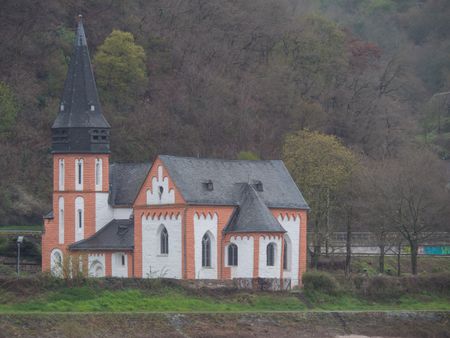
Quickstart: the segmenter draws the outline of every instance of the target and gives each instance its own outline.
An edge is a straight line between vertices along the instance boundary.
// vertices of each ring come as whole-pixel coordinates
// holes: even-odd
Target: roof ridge
[[[147,162],[111,162],[110,165],[118,164],[121,165],[130,165],[147,164],[151,164],[154,162],[149,161]]]
[[[163,154],[159,154],[158,157],[174,158],[181,159],[199,160],[216,161],[238,162],[243,162],[250,163],[255,162],[253,163],[268,162],[284,162],[280,159],[276,159],[258,160],[252,160],[232,159],[212,158],[203,157],[183,156],[171,155]]]

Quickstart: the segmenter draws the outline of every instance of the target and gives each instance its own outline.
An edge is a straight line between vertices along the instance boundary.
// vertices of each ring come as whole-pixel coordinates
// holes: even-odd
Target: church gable
[[[144,182],[141,187],[134,203],[134,206],[158,205],[173,204],[178,204],[185,203],[184,199],[176,187],[167,170],[162,162],[158,157],[153,164]]]

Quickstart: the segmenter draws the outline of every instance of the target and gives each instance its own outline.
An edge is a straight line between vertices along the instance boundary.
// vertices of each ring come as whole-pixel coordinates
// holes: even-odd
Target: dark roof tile
[[[140,188],[146,177],[151,167],[151,163],[112,163],[110,166],[110,196],[109,203],[113,206],[124,206],[131,207],[138,193]]]
[[[187,203],[196,204],[231,205],[237,205],[239,196],[235,195],[235,184],[261,181],[263,191],[258,194],[267,206],[273,208],[298,208],[305,209],[309,207],[286,168],[283,162],[279,160],[259,161],[236,160],[206,159],[161,155],[160,158],[166,167],[171,177]],[[206,180],[212,180],[213,190],[205,189],[204,184]]]
[[[76,242],[69,246],[69,250],[132,250],[134,247],[134,222],[131,218],[126,220],[113,220],[107,224],[89,238]]]
[[[240,184],[236,187],[239,191],[240,198],[239,205],[231,220],[227,226],[224,232],[286,232],[285,230],[276,219],[264,203],[258,193],[252,185],[248,184]]]

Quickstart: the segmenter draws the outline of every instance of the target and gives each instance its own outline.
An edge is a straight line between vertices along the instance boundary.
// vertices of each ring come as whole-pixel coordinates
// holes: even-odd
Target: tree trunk
[[[379,245],[380,250],[379,261],[379,273],[383,274],[385,269],[385,246],[383,245]]]
[[[412,273],[413,275],[417,275],[417,265],[418,247],[418,243],[415,241],[410,241],[411,251],[411,265]]]
[[[317,243],[314,245],[313,252],[311,262],[311,264],[312,268],[317,269],[318,267],[318,263],[320,255],[321,249],[321,247],[319,243]]]
[[[322,240],[321,235],[319,231],[319,224],[317,218],[314,222],[314,226],[313,245],[313,250],[311,260],[311,266],[312,268],[317,269],[318,268],[318,264],[319,258],[321,254],[321,244]]]
[[[347,221],[347,225],[346,244],[346,252],[345,271],[345,276],[348,277],[350,276],[351,270],[351,259],[352,255],[351,248],[351,243],[352,229],[350,221]]]
[[[399,276],[400,278],[401,272],[401,243],[400,241],[398,245],[397,262],[397,276]]]

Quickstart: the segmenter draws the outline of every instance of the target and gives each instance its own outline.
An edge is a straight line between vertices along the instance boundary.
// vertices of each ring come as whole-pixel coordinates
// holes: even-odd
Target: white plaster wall
[[[128,261],[126,253],[122,252],[116,252],[111,255],[111,259],[112,275],[114,277],[128,277]],[[125,265],[122,265],[122,256],[124,256],[124,261]]]
[[[84,232],[85,216],[84,203],[84,199],[81,197],[77,197],[75,200],[75,211],[74,209],[75,217],[75,241],[79,241],[84,239]],[[82,214],[81,225],[80,227],[79,221],[78,210],[82,210]]]
[[[243,236],[245,237],[238,236],[234,236],[230,238],[230,243],[236,244],[238,248],[238,266],[230,266],[231,274],[231,278],[253,278],[254,250],[254,238],[250,236]],[[226,267],[228,264],[228,245],[225,248],[225,255],[224,253]]]
[[[281,246],[282,242],[281,239],[271,236],[264,236],[264,235],[260,237],[259,242],[259,277],[264,278],[281,278],[281,272],[280,268],[281,264]],[[267,259],[266,255],[267,249],[267,245],[272,242],[276,244],[274,266],[267,266]]]
[[[95,227],[97,232],[105,225],[113,219],[113,210],[108,203],[108,193],[103,193],[97,192],[99,193],[95,193]]]
[[[132,213],[133,208],[112,208],[113,212],[113,218],[116,219],[129,219]]]
[[[212,216],[209,212],[207,215],[195,213],[194,216],[194,235],[195,257],[195,279],[218,279],[217,258],[217,246],[218,248],[217,240],[218,216],[216,212]],[[204,234],[209,231],[211,235],[211,267],[202,267],[202,239]]]
[[[142,276],[148,278],[156,278],[161,277],[182,279],[182,238],[181,215],[169,214],[151,217],[142,217]],[[160,254],[160,240],[159,231],[161,224],[165,226],[168,232],[169,253],[165,255]]]
[[[95,217],[96,231],[98,231],[102,228],[113,219],[129,219],[132,212],[132,208],[112,208],[108,203],[108,193],[103,193],[99,192],[95,194],[96,204],[95,203],[96,210]]]
[[[105,275],[105,271],[106,267],[105,262],[105,255],[103,254],[90,254],[88,257],[88,266],[89,272],[88,272],[90,277],[104,277]],[[97,264],[101,265],[103,269],[103,273],[100,275],[96,276],[95,273],[95,268]]]
[[[287,232],[285,235],[288,235],[290,240],[291,246],[291,256],[290,254],[291,261],[288,267],[289,269],[283,271],[283,278],[291,278],[291,285],[294,286],[298,285],[299,281],[298,279],[299,265],[299,256],[300,250],[299,246],[300,226],[300,217],[296,216],[294,217],[287,214],[281,214],[276,218]]]
[[[175,193],[174,189],[169,189],[169,179],[167,175],[165,177],[163,174],[163,167],[159,165],[157,170],[158,176],[152,178],[151,188],[146,191],[147,199],[147,205],[168,204],[175,204]],[[162,194],[160,192],[160,187],[164,188]]]

